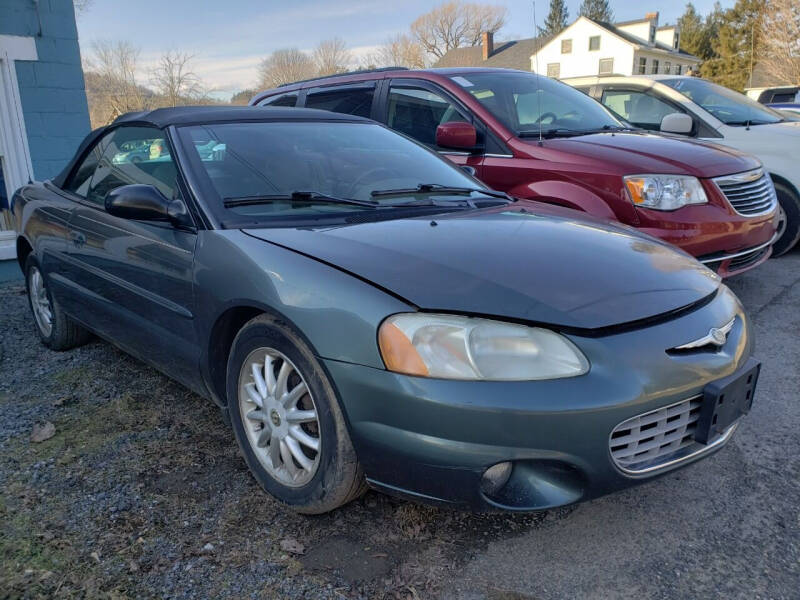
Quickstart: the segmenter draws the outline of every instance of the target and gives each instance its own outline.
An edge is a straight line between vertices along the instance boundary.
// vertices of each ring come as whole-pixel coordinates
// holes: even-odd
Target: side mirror
[[[472,150],[476,149],[477,143],[477,132],[475,128],[472,124],[464,122],[447,122],[438,126],[436,132],[436,143],[438,147],[467,150]]]
[[[694,124],[693,119],[688,115],[681,113],[672,113],[664,116],[661,122],[660,129],[661,132],[685,135],[691,134]]]
[[[185,225],[187,220],[187,212],[184,203],[180,200],[170,200],[152,185],[132,184],[117,188],[109,192],[105,198],[105,209],[111,215],[126,219],[149,221],[170,221],[177,224]]]

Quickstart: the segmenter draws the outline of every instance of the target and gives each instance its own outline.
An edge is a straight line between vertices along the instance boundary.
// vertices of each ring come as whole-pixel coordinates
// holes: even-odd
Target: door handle
[[[70,238],[75,246],[83,246],[86,242],[86,238],[84,234],[78,231],[72,230],[69,232]]]

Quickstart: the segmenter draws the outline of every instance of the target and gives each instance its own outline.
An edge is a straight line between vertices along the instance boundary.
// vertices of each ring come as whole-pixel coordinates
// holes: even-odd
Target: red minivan
[[[475,175],[490,187],[524,199],[542,199],[628,225],[675,244],[725,277],[757,266],[769,257],[778,221],[777,199],[770,179],[756,158],[726,147],[633,129],[591,98],[563,83],[528,72],[486,68],[465,68],[412,70],[389,68],[320,78],[291,84],[260,93],[251,100],[251,105],[317,108],[372,118],[438,151],[460,165],[473,169]]]

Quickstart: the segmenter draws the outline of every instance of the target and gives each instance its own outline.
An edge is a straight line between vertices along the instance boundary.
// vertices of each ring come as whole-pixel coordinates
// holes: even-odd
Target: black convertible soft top
[[[73,157],[61,172],[50,181],[58,187],[63,187],[67,178],[88,147],[103,134],[121,125],[141,125],[155,127],[161,129],[173,125],[184,125],[235,122],[279,121],[300,120],[363,122],[369,120],[361,117],[313,109],[278,107],[225,106],[181,106],[183,107],[163,108],[147,111],[125,113],[110,124],[92,131],[82,142]]]

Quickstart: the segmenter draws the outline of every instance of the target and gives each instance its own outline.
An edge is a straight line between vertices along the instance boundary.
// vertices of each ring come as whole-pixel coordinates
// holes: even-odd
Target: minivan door
[[[470,167],[475,170],[475,175],[480,179],[483,160],[483,153],[461,151],[438,147],[436,143],[436,130],[439,125],[449,122],[465,122],[475,124],[467,111],[463,109],[445,92],[433,84],[419,80],[395,79],[390,82],[386,100],[384,122],[392,129],[408,136],[438,152],[459,166]],[[478,128],[480,141],[481,132]]]

